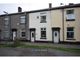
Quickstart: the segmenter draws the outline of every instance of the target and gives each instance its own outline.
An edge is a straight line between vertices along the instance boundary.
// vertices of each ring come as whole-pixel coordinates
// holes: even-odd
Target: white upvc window
[[[4,31],[5,38],[9,37],[9,31]]]
[[[74,37],[74,28],[72,27],[67,27],[67,39],[73,39]]]
[[[75,19],[75,15],[73,14],[69,14],[66,16],[68,21],[69,20]]]
[[[20,22],[21,24],[25,24],[25,16],[21,16],[20,18]]]
[[[46,28],[41,28],[41,39],[46,39]]]
[[[47,21],[46,22],[47,18],[47,13],[45,12],[41,12],[40,15],[40,23],[46,23]]]
[[[41,23],[46,23],[46,15],[42,15],[44,16],[41,16]]]
[[[9,18],[7,17],[5,17],[4,20],[9,20]]]
[[[7,25],[9,24],[9,17],[5,17],[4,20],[4,24]]]
[[[75,18],[74,9],[70,9],[72,10],[67,10],[66,13],[66,20],[73,21],[71,20],[75,20]]]

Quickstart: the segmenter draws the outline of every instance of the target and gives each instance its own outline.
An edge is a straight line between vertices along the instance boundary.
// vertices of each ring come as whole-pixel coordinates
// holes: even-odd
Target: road
[[[64,51],[61,51],[53,49],[44,49],[30,48],[0,48],[0,56],[80,56],[80,54],[73,53]]]

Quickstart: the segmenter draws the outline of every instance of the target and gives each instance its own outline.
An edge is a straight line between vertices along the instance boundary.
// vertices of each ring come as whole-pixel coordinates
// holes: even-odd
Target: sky
[[[40,9],[48,8],[49,7],[49,3],[52,3],[52,7],[55,7],[60,6],[60,3],[64,3],[62,4],[67,5],[70,3],[76,3],[74,4],[79,3],[80,3],[80,0],[0,0],[0,15],[5,13],[2,11],[5,11],[9,13],[15,13],[19,11],[17,9],[19,6],[22,7],[22,11],[25,12],[23,11],[28,11]]]

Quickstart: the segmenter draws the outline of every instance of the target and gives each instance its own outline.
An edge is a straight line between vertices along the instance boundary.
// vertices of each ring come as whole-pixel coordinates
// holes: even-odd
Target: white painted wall
[[[50,11],[43,11],[45,12],[41,12],[29,13],[29,28],[35,28],[36,30],[36,40],[45,41],[52,41],[52,36],[51,23],[51,18],[50,14],[51,16]],[[41,28],[46,28],[46,38],[48,39],[40,39],[41,37],[41,30],[40,32]],[[40,23],[41,19],[40,18],[41,13],[45,13],[46,17],[46,21],[48,22],[45,23]],[[39,16],[39,18],[36,17]]]

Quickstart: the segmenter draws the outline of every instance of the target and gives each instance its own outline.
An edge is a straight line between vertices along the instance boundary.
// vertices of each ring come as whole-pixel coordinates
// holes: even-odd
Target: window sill
[[[25,25],[25,23],[20,23],[20,25]]]
[[[39,39],[48,39],[46,38],[42,38],[42,37]]]
[[[66,21],[75,21],[75,19],[66,19]]]
[[[20,36],[21,38],[25,38],[27,36]]]
[[[46,21],[44,22],[39,22],[42,23],[46,23]]]
[[[77,40],[73,38],[72,38],[68,38],[65,40]]]

